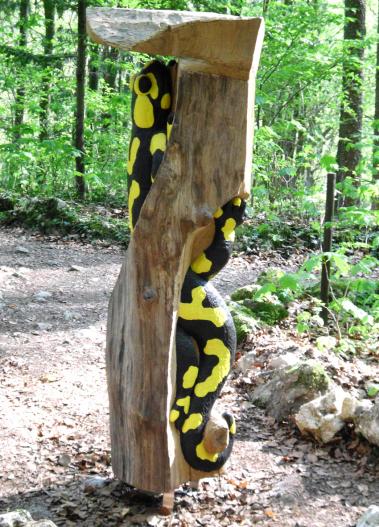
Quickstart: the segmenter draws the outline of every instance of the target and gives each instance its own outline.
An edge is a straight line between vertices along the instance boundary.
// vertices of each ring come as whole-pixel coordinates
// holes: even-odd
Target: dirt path
[[[238,435],[228,473],[218,479],[204,480],[197,491],[184,487],[177,491],[174,516],[168,519],[156,514],[157,501],[136,496],[128,487],[112,480],[105,481],[98,478],[111,478],[104,348],[107,304],[122,261],[122,252],[118,248],[84,245],[74,242],[34,237],[17,230],[2,230],[0,237],[0,512],[25,507],[36,518],[50,518],[59,526],[79,526],[148,525],[154,526],[243,525],[315,527],[320,526],[346,527],[355,525],[356,519],[367,506],[379,501],[378,463],[374,451],[364,445],[348,448],[350,439],[322,448],[301,438],[291,425],[278,426],[251,403],[247,394],[248,388],[237,372],[224,391],[223,404],[233,411],[238,420]],[[217,280],[217,288],[226,295],[239,286],[251,282],[272,260],[269,254],[264,257],[236,258]],[[303,344],[283,338],[279,330],[274,329],[257,337],[254,346],[268,352]],[[91,474],[104,486],[95,489],[84,483]],[[276,257],[276,265],[289,268],[296,264],[296,257],[286,262]]]

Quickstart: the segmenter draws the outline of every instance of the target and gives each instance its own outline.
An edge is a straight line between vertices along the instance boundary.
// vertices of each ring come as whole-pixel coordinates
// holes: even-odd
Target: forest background
[[[0,218],[2,224],[24,224],[49,232],[71,234],[84,238],[108,238],[127,243],[129,236],[127,224],[127,182],[126,165],[130,132],[130,77],[147,59],[146,55],[121,51],[92,43],[85,36],[85,7],[96,6],[211,11],[227,14],[265,17],[266,35],[257,81],[252,197],[248,211],[251,217],[241,229],[239,250],[249,253],[259,244],[290,252],[297,246],[307,247],[311,254],[299,272],[283,276],[272,276],[256,294],[256,298],[275,302],[280,295],[288,300],[308,294],[317,300],[322,257],[330,260],[333,279],[329,310],[340,350],[376,352],[379,314],[379,291],[375,271],[378,267],[379,95],[378,56],[378,4],[373,0],[191,0],[77,0],[11,0],[0,2]],[[321,249],[326,178],[327,172],[337,172],[335,243],[333,250],[323,255]],[[320,301],[315,309],[303,312],[298,321],[298,331],[310,331],[313,325],[320,325]]]

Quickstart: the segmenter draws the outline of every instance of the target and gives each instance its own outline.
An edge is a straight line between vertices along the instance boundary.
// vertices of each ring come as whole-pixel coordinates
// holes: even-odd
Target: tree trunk
[[[25,107],[24,108],[25,88],[22,80],[16,90],[15,103],[14,132],[14,141],[20,139],[21,135],[21,127],[23,123]],[[29,5],[29,0],[20,0],[19,13],[19,46],[25,48],[27,44],[27,25]]]
[[[40,110],[40,131],[39,135],[40,141],[47,139],[49,135],[48,129],[49,117],[50,95],[50,88],[52,72],[50,66],[46,66],[45,69],[42,81],[41,89]],[[45,34],[43,42],[44,54],[47,56],[52,55],[53,51],[53,41],[55,34],[55,9],[54,0],[43,0],[43,5],[45,21]]]
[[[115,90],[116,88],[117,71],[118,69],[116,63],[119,56],[119,50],[116,48],[105,46],[103,49],[103,63],[104,71],[103,76],[106,83],[109,87]]]
[[[91,44],[89,51],[88,74],[88,88],[94,91],[98,91],[99,81],[99,65],[100,55],[99,51],[100,47],[96,44]]]
[[[78,0],[77,10],[78,18],[78,39],[77,58],[76,79],[77,83],[76,92],[76,108],[75,145],[79,155],[76,158],[76,189],[79,198],[84,200],[85,194],[85,181],[84,176],[85,172],[84,151],[84,127],[85,105],[85,91],[86,69],[86,0]]]
[[[374,126],[373,151],[373,176],[375,181],[379,181],[379,39],[377,43],[376,58],[376,76],[375,80],[376,84],[375,87],[375,103]],[[375,210],[379,210],[379,197],[374,197],[372,204],[372,208]],[[378,4],[378,19],[377,32],[379,37],[379,1]]]
[[[136,487],[153,492],[170,492],[181,483],[209,476],[213,472],[199,473],[187,464],[180,447],[178,432],[168,418],[175,394],[176,356],[174,352],[176,322],[181,286],[196,246],[200,252],[206,247],[203,236],[212,225],[212,212],[235,196],[245,197],[250,188],[255,77],[263,36],[262,19],[243,19],[198,13],[175,12],[175,17],[162,11],[138,11],[92,8],[89,12],[88,32],[98,43],[116,45],[122,49],[162,55],[174,55],[179,58],[177,82],[174,90],[176,97],[175,118],[169,143],[162,163],[142,208],[128,248],[127,255],[110,302],[107,336],[107,371],[109,395],[113,469],[117,477]],[[205,434],[213,434],[212,430],[205,430]]]
[[[363,70],[363,57],[364,53],[363,42],[365,34],[365,0],[345,0],[344,44],[345,48],[342,79],[342,89],[343,95],[340,112],[339,138],[337,150],[337,162],[338,166],[337,183],[343,182],[347,177],[351,177],[358,187],[359,183],[357,172],[361,158],[361,149],[355,145],[361,140],[362,126],[362,92]],[[341,193],[336,202],[337,207],[341,205],[352,205],[354,200],[350,197],[342,198]]]

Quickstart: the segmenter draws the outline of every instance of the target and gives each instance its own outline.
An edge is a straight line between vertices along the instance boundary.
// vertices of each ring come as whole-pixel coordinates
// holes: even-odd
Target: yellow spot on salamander
[[[170,136],[172,131],[173,123],[167,123],[167,140],[169,140]]]
[[[215,391],[219,385],[225,378],[228,374],[230,370],[230,351],[220,339],[209,339],[204,349],[204,353],[207,355],[212,355],[218,357],[218,363],[214,366],[210,375],[202,382],[196,384],[194,392],[197,397],[204,397],[210,393]]]
[[[140,145],[140,140],[137,136],[132,139],[131,147],[130,145],[129,159],[127,165],[127,171],[128,175],[131,175],[133,171],[137,155]]]
[[[236,424],[233,418],[233,423],[231,424],[229,428],[229,432],[233,435],[235,435],[236,431]]]
[[[209,272],[212,266],[212,262],[206,257],[205,253],[202,253],[199,257],[194,260],[191,266],[191,268],[194,272],[199,274]]]
[[[154,109],[152,103],[147,95],[137,95],[134,108],[133,117],[134,121],[137,127],[145,129],[153,127],[154,121]]]
[[[128,201],[129,213],[130,223],[130,227],[131,231],[133,231],[134,227],[132,219],[132,212],[135,200],[139,197],[140,193],[140,185],[134,180],[133,180],[130,187]]]
[[[183,387],[184,389],[188,389],[193,387],[196,381],[198,373],[199,368],[191,365],[184,374],[183,377]]]
[[[156,133],[158,134],[154,134],[151,140],[150,145],[150,152],[153,156],[157,150],[160,150],[164,152],[166,148],[166,134],[162,133]]]
[[[184,413],[187,414],[188,414],[189,409],[190,405],[190,398],[188,395],[187,397],[179,399],[177,399],[176,404],[178,406],[183,407]]]
[[[221,217],[223,213],[223,209],[219,207],[214,214],[213,217],[217,219],[217,218]]]
[[[232,218],[228,218],[225,223],[224,227],[221,229],[224,235],[225,240],[233,242],[235,239],[235,233],[236,221]]]
[[[222,327],[227,319],[227,314],[222,308],[218,307],[214,308],[208,307],[203,307],[202,304],[206,297],[206,291],[201,285],[192,290],[192,303],[186,303],[180,302],[179,309],[179,317],[180,317],[186,320],[203,320],[211,322],[217,327]]]
[[[169,109],[171,105],[171,97],[169,93],[167,93],[163,95],[161,101],[161,108],[165,110]]]
[[[172,410],[171,410],[169,418],[170,422],[174,422],[179,418],[180,414],[180,412],[178,410],[174,409]]]
[[[241,206],[242,201],[241,198],[236,197],[236,198],[233,199],[232,204],[235,206]]]
[[[182,432],[185,433],[189,431],[189,430],[193,430],[197,428],[201,425],[203,419],[202,414],[198,413],[193,413],[195,414],[190,415],[185,421],[182,428]]]
[[[206,450],[202,440],[202,442],[197,445],[196,448],[196,456],[202,460],[207,460],[212,462],[216,462],[218,458],[218,454],[217,453],[213,454],[211,454]]]

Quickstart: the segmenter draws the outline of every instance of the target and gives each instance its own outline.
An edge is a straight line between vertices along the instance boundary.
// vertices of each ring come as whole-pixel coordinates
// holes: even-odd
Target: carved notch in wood
[[[116,476],[134,486],[148,491],[169,492],[183,482],[195,481],[210,474],[195,471],[184,460],[176,432],[168,418],[174,396],[176,368],[175,345],[176,322],[181,289],[186,272],[194,257],[206,248],[212,238],[213,214],[216,209],[236,196],[247,197],[250,187],[255,77],[263,38],[263,21],[259,19],[233,17],[207,13],[91,8],[87,15],[88,33],[96,42],[129,50],[180,57],[177,75],[175,121],[165,157],[143,206],[110,302],[107,335],[107,364],[113,468]],[[204,437],[208,449],[220,452],[228,440],[228,429],[215,416],[208,424]]]

